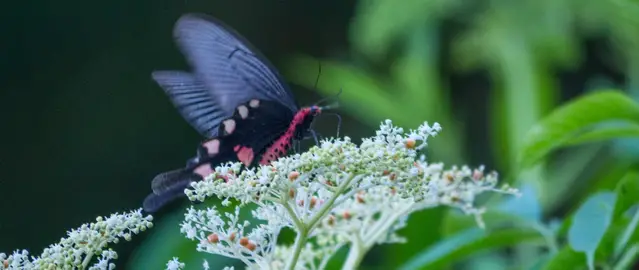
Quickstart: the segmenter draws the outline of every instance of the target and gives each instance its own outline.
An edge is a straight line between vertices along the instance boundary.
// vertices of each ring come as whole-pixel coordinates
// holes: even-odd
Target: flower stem
[[[308,232],[306,228],[305,227],[303,228],[299,228],[300,231],[298,232],[294,245],[293,255],[290,260],[287,267],[288,270],[294,270],[302,250],[306,244],[306,243],[308,239]]]
[[[329,200],[323,204],[319,211],[314,215],[308,223],[298,222],[294,219],[296,226],[299,231],[297,235],[296,240],[294,245],[293,256],[288,264],[287,269],[292,270],[294,269],[299,258],[301,251],[304,247],[308,239],[308,235],[326,213],[332,208],[333,204],[338,197],[349,187],[351,182],[356,178],[350,173],[346,178],[340,185],[337,190]],[[286,210],[295,217],[294,212],[286,203],[285,206]]]
[[[356,178],[361,178],[361,176],[354,176],[350,173],[346,178],[346,180],[341,183],[337,190],[329,200],[324,203],[320,209],[312,218],[307,224],[309,231],[313,229],[316,224],[321,220],[329,210],[333,208],[334,203],[341,194],[349,187],[351,182]]]
[[[367,250],[364,246],[359,236],[357,234],[353,240],[350,247],[348,256],[345,262],[341,269],[344,270],[357,269],[357,267],[361,262],[367,252]]]

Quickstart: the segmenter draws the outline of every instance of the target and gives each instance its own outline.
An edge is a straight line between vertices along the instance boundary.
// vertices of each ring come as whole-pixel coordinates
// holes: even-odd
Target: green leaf
[[[527,269],[530,270],[542,270],[546,264],[547,264],[551,257],[550,254],[546,254],[546,255],[541,256]]]
[[[594,270],[595,251],[611,223],[614,211],[614,207],[616,200],[616,194],[612,192],[600,192],[591,196],[576,212],[571,226],[568,233],[568,241],[573,250],[584,252],[587,258],[587,262],[589,269]]]
[[[629,125],[614,127],[604,127],[597,129],[585,132],[576,136],[568,141],[563,145],[568,146],[601,141],[619,138],[635,138],[639,137],[639,125],[633,124],[627,124]]]
[[[543,238],[538,232],[530,229],[514,228],[501,229],[489,232],[478,228],[472,228],[453,235],[418,254],[404,264],[398,269],[419,269],[423,268],[432,269],[442,269],[446,266],[478,251],[493,248],[525,243],[533,243],[537,244],[545,242]]]
[[[615,258],[619,257],[623,252],[625,250],[626,246],[635,232],[637,227],[639,224],[639,212],[637,209],[633,209],[634,211],[633,218],[623,232],[620,238],[617,242],[615,246],[614,255]]]
[[[633,169],[629,171],[621,178],[616,186],[615,191],[617,194],[618,198],[617,202],[615,206],[615,211],[614,218],[616,219],[620,217],[633,206],[639,203],[639,172]]]
[[[563,247],[558,253],[554,255],[542,269],[545,270],[582,270],[585,264],[584,255],[581,253],[576,252],[568,247]]]
[[[639,106],[631,99],[621,92],[612,90],[606,90],[585,95],[567,103],[554,111],[532,127],[525,136],[519,158],[519,165],[520,169],[526,168],[533,165],[546,155],[557,148],[563,146],[568,143],[577,136],[579,132],[596,124],[600,124],[610,121],[623,121],[635,124],[639,124]]]
[[[521,196],[507,198],[499,207],[499,210],[503,212],[508,213],[533,222],[540,222],[542,217],[542,212],[543,210],[539,201],[535,187],[530,184],[523,184],[519,189],[523,195]]]
[[[625,222],[626,218],[625,214],[630,214],[632,218],[616,242],[614,249],[614,257],[619,258],[634,234],[639,223],[639,212],[637,208],[639,205],[639,185],[639,172],[635,170],[631,170],[624,176],[617,186],[616,191],[618,198],[615,207],[614,217],[615,223]]]

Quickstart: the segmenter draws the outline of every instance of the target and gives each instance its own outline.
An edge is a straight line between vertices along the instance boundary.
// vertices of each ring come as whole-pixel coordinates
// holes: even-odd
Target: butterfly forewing
[[[196,76],[204,82],[221,108],[228,112],[232,112],[238,105],[253,99],[257,99],[278,102],[293,112],[297,111],[297,106],[290,91],[282,78],[267,60],[263,57],[246,41],[231,29],[212,17],[198,14],[188,14],[181,17],[176,24],[174,34],[178,44],[193,68]]]
[[[230,116],[230,114],[226,113],[216,102],[211,93],[203,82],[196,79],[194,75],[180,71],[156,71],[152,73],[153,79],[159,84],[169,97],[184,119],[195,129],[201,134],[206,137],[216,136],[217,128],[222,120]]]

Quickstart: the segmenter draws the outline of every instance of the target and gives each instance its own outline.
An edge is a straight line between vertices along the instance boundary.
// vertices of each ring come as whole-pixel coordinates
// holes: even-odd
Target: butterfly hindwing
[[[212,164],[216,165],[220,163],[235,160],[239,160],[248,166],[256,164],[269,146],[278,138],[285,133],[294,115],[286,108],[276,102],[260,100],[256,102],[252,100],[238,107],[233,117],[227,120],[223,121],[219,128],[218,134],[224,134],[221,137],[208,140],[202,144],[200,155],[197,157],[202,161],[207,161]],[[246,115],[240,112],[245,109],[247,109]],[[229,128],[230,124],[234,128]]]
[[[172,201],[181,197],[185,195],[184,190],[190,185],[191,181],[176,181],[173,185],[165,187],[161,193],[152,193],[148,195],[145,199],[143,203],[143,207],[144,211],[151,213],[155,212]]]
[[[202,178],[190,172],[184,168],[174,170],[158,174],[152,181],[152,189],[153,193],[158,194],[165,192],[173,187],[176,183],[185,181],[192,182],[202,180]]]

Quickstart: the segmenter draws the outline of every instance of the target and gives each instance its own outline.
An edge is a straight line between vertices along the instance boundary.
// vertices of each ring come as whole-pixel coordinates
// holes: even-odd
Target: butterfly
[[[247,41],[231,28],[215,18],[201,14],[187,14],[180,17],[174,27],[174,37],[178,46],[192,68],[192,72],[178,71],[153,71],[152,77],[168,96],[183,118],[206,139],[199,144],[196,156],[188,160],[185,167],[159,174],[151,182],[152,193],[145,198],[142,206],[146,212],[153,213],[177,198],[185,196],[184,191],[193,181],[200,181],[213,172],[216,165],[231,161],[240,161],[247,167],[269,163],[287,153],[293,145],[309,135],[314,118],[320,114],[323,108],[316,105],[305,107],[298,106],[287,84],[271,64]]]

